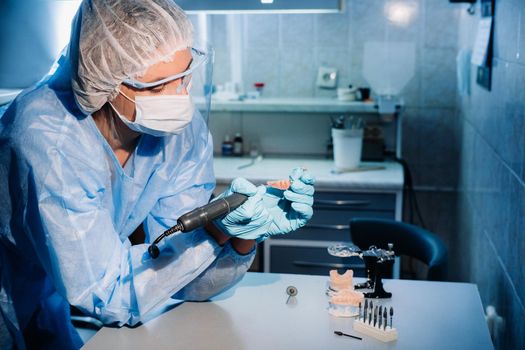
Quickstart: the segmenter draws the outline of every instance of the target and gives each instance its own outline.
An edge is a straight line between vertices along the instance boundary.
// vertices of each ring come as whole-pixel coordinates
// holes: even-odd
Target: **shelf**
[[[332,172],[334,165],[333,160],[323,159],[289,157],[291,158],[260,158],[253,162],[251,158],[223,157],[214,157],[214,171],[218,184],[229,184],[235,177],[242,177],[257,184],[261,184],[269,180],[287,179],[292,168],[298,167],[307,168],[316,179],[316,188],[327,190],[347,190],[354,191],[358,190],[386,192],[397,192],[403,189],[404,178],[402,166],[398,163],[390,161],[380,162],[362,162],[362,166],[369,166],[371,170],[351,172],[336,174]],[[371,169],[380,166],[382,169]]]
[[[260,98],[258,99],[249,99],[242,101],[221,101],[212,99],[211,106],[211,111],[216,112],[277,112],[300,113],[360,113],[377,114],[377,107],[375,102],[360,102],[356,101],[346,102],[339,101],[334,98]],[[195,100],[197,107],[203,107],[203,99],[196,98]]]

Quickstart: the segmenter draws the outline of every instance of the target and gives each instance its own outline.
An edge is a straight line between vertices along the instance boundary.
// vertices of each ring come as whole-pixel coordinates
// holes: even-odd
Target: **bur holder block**
[[[396,328],[392,328],[388,326],[384,329],[383,328],[379,329],[379,328],[365,322],[361,319],[356,319],[353,324],[353,329],[358,332],[370,336],[379,340],[383,342],[390,342],[398,339],[398,337]]]

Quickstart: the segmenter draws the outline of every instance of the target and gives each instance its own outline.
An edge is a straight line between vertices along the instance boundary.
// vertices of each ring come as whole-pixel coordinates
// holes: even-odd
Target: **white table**
[[[214,298],[212,302],[195,303],[187,302],[136,328],[103,328],[85,345],[85,349],[237,349],[440,349],[493,349],[484,317],[477,286],[473,284],[398,280],[385,280],[385,289],[393,293],[392,299],[378,302],[385,306],[394,306],[395,312],[393,322],[400,336],[396,342],[384,343],[356,332],[352,328],[353,319],[333,317],[327,313],[328,302],[325,293],[328,277],[316,276],[258,273],[248,273],[236,287]],[[298,296],[287,305],[285,289],[291,284],[298,289]],[[362,341],[334,335],[335,330],[363,337]]]

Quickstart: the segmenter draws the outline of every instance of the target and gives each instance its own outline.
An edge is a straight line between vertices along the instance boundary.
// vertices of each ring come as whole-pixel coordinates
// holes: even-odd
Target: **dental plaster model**
[[[330,303],[340,305],[349,305],[358,306],[359,304],[364,302],[364,295],[363,293],[348,289],[344,289],[346,290],[341,290],[334,294],[330,299]]]
[[[337,270],[330,270],[330,289],[337,291],[347,289],[353,290],[353,270],[348,269],[341,276]]]
[[[275,181],[268,181],[267,184],[269,186],[278,189],[283,190],[287,190],[290,186],[290,180],[277,180]]]
[[[359,306],[363,304],[364,300],[364,294],[350,289],[343,289],[334,294],[330,299],[329,304],[329,308],[328,312],[332,315],[336,317],[351,317],[359,315]]]

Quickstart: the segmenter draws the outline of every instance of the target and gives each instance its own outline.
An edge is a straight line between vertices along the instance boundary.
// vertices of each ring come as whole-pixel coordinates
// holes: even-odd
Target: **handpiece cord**
[[[160,251],[157,245],[161,240],[170,235],[176,232],[184,230],[183,229],[182,224],[178,223],[176,225],[172,227],[165,231],[155,239],[153,243],[148,247],[148,251],[151,257],[155,259],[159,256],[160,252]]]

